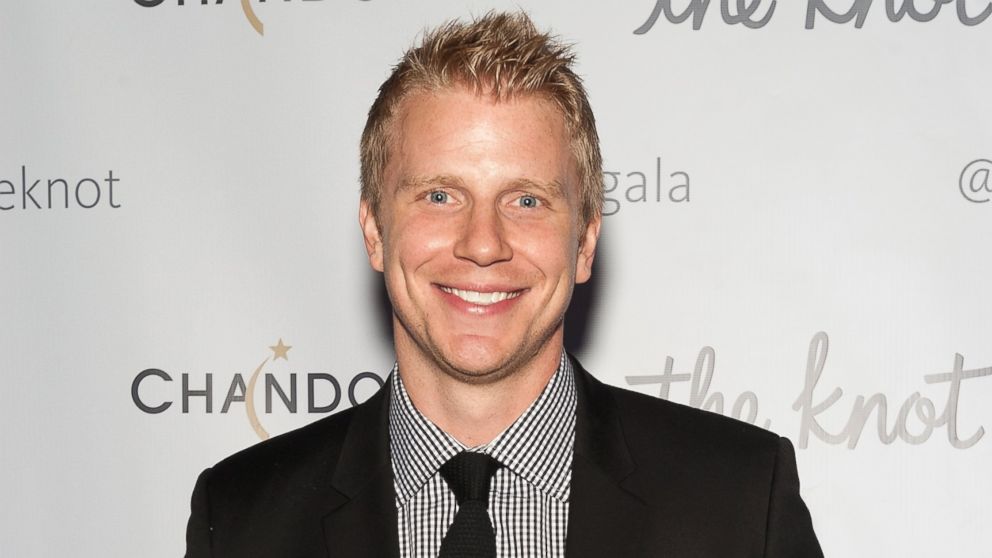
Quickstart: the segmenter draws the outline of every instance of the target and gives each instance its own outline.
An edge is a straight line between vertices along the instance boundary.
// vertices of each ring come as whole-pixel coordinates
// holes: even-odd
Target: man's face
[[[383,272],[394,313],[394,334],[398,354],[406,354],[464,381],[476,383],[493,382],[523,367],[543,351],[557,350],[562,343],[562,322],[574,285],[589,279],[600,222],[599,217],[584,226],[580,221],[579,179],[564,120],[552,105],[538,97],[526,96],[498,103],[460,88],[433,93],[416,93],[404,100],[394,127],[395,137],[384,176],[378,223],[364,202],[360,217],[372,267]]]

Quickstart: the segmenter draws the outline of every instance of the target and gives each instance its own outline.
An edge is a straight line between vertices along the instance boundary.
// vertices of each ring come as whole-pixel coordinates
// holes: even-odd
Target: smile
[[[502,291],[488,292],[483,292],[467,290],[463,290],[444,286],[438,286],[443,291],[453,295],[468,303],[484,306],[495,304],[510,299],[518,297],[524,291],[512,291],[506,292]]]

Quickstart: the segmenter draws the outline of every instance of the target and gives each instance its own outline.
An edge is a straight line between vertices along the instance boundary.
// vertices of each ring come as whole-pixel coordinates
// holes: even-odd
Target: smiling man
[[[793,451],[788,441],[747,424],[601,384],[563,351],[563,320],[575,284],[589,280],[600,229],[603,191],[600,153],[593,115],[568,48],[537,30],[524,14],[490,14],[468,23],[451,22],[430,33],[406,54],[383,85],[371,110],[361,144],[362,192],[359,217],[371,266],[383,274],[392,306],[396,365],[384,388],[364,404],[236,454],[203,473],[196,484],[187,536],[187,557],[425,556],[430,557],[690,556],[809,557],[822,556],[800,493]]]
[[[397,108],[394,149],[381,174],[382,196],[376,201],[362,200],[360,217],[372,266],[383,273],[394,312],[394,339],[401,379],[416,407],[445,432],[468,445],[487,444],[519,417],[546,386],[562,355],[563,318],[575,283],[589,279],[601,217],[583,218],[580,174],[575,166],[566,125],[554,103],[536,95],[497,99],[464,85],[453,85],[441,90],[410,93]]]

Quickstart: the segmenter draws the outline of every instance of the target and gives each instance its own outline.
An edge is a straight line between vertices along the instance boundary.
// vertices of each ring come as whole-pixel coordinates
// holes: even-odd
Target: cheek
[[[451,247],[453,237],[453,219],[445,220],[432,219],[425,216],[412,216],[396,224],[386,240],[387,248],[387,257],[406,272],[413,271],[442,254]]]
[[[525,257],[547,277],[573,273],[576,259],[576,245],[577,241],[572,231],[565,230],[561,227],[547,226],[529,227],[516,232],[515,253]]]

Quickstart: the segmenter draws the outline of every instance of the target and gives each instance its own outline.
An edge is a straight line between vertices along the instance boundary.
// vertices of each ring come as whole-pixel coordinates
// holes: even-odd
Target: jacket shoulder
[[[251,486],[255,481],[269,478],[273,475],[288,476],[304,474],[309,470],[316,474],[320,470],[332,470],[340,454],[355,408],[350,408],[286,433],[265,440],[231,455],[213,466],[211,477],[217,481],[222,479],[240,487]]]
[[[770,431],[744,421],[622,388],[603,384],[604,388],[616,403],[616,407],[625,426],[649,436],[652,431],[665,436],[667,443],[677,441],[688,446],[702,445],[716,450],[721,447],[735,451],[777,451],[779,436]]]
[[[359,492],[388,465],[388,440],[386,426],[388,392],[381,389],[364,403],[245,449],[221,461],[201,475],[194,489],[187,539],[188,557],[209,556],[322,556],[325,549],[323,519],[349,501],[352,495]]]
[[[672,549],[676,543],[674,555],[727,556],[745,555],[822,557],[807,507],[801,497],[793,447],[789,441],[772,432],[742,421],[620,388],[602,385],[607,400],[611,400],[634,468],[624,485],[649,506],[651,519],[658,528],[652,531],[645,544]],[[712,533],[711,537],[668,538],[672,530],[682,533]]]
[[[599,521],[591,511],[605,495],[622,493],[626,499],[621,501],[643,521],[640,544],[644,555],[703,556],[820,556],[806,509],[800,498],[793,451],[788,441],[771,432],[742,421],[602,383],[576,365],[583,411],[579,416],[585,420],[583,465],[574,493],[577,510],[586,509],[586,523],[595,524]],[[593,481],[605,471],[619,485]]]

